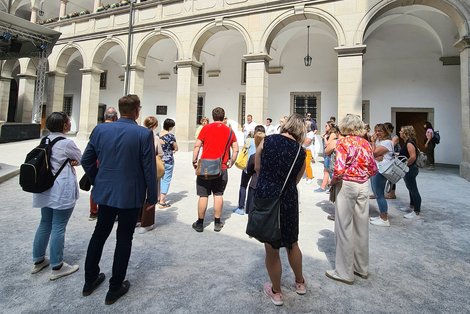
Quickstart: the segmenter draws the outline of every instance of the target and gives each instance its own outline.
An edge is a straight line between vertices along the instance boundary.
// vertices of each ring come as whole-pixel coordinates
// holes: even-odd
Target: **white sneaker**
[[[381,218],[378,216],[372,216],[371,218],[370,216],[370,221],[377,220]]]
[[[33,265],[33,267],[31,271],[31,274],[35,274],[39,272],[45,268],[49,266],[50,263],[48,259],[46,258],[44,258],[44,259],[41,263]]]
[[[306,182],[306,184],[311,184],[313,181],[313,179],[307,179]]]
[[[373,225],[386,227],[390,227],[390,223],[389,220],[383,220],[382,218],[378,217],[378,219],[372,220],[369,222]]]
[[[62,267],[58,270],[52,270],[51,273],[50,280],[52,281],[71,274],[75,272],[79,269],[79,265],[70,265],[64,262],[63,263]]]
[[[154,229],[155,227],[155,225],[150,225],[152,226],[145,227],[141,227],[138,229],[138,233],[141,234],[143,234]]]
[[[404,215],[404,218],[411,219],[419,218],[419,214],[418,216],[415,211],[413,211],[409,213]]]

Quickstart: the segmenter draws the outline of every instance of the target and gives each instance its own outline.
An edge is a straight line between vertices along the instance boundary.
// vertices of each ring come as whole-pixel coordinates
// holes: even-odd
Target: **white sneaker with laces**
[[[304,278],[303,283],[299,283],[296,281],[295,280],[296,293],[300,295],[302,295],[306,294],[306,288],[307,284]]]
[[[45,259],[40,263],[38,264],[34,264],[32,270],[31,269],[31,274],[35,274],[39,272],[45,268],[49,266],[50,263],[48,259],[47,258],[43,258]]]
[[[412,219],[419,218],[419,214],[418,216],[415,211],[413,211],[409,213],[404,215],[404,218],[408,219]]]
[[[51,273],[50,280],[52,281],[71,274],[79,270],[79,265],[70,265],[64,262],[63,262],[62,266],[60,269],[56,270],[52,270]]]
[[[383,220],[382,218],[378,217],[378,219],[372,220],[369,222],[373,225],[386,227],[390,227],[390,223],[389,220]]]
[[[152,226],[145,227],[141,227],[138,229],[138,233],[141,234],[143,234],[154,229],[155,227],[155,225],[150,225]]]

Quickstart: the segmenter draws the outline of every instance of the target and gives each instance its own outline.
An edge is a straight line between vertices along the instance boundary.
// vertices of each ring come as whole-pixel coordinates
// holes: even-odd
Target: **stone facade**
[[[439,145],[444,148],[436,155],[443,163],[460,165],[461,175],[470,180],[469,72],[470,7],[460,0],[342,0],[343,1],[185,0],[139,1],[133,6],[132,36],[129,36],[129,4],[96,12],[103,4],[100,0],[83,1],[93,13],[45,24],[63,34],[49,57],[48,93],[46,111],[61,110],[64,95],[68,90],[80,102],[72,114],[79,137],[88,137],[97,122],[98,104],[105,103],[116,106],[111,99],[111,92],[100,89],[101,72],[124,71],[124,83],[109,77],[114,99],[119,98],[115,91],[127,90],[142,96],[143,113],[155,115],[153,99],[165,99],[171,116],[177,121],[176,134],[181,149],[190,150],[194,142],[199,98],[213,99],[212,108],[225,95],[232,95],[226,110],[234,116],[241,126],[243,119],[241,112],[252,114],[255,121],[262,123],[267,116],[273,116],[274,121],[282,113],[289,114],[297,110],[289,97],[293,92],[317,92],[317,118],[320,127],[332,114],[340,118],[347,113],[369,115],[371,124],[385,121],[399,122],[400,118],[391,113],[400,112],[399,107],[417,107],[417,111],[426,111],[448,142]],[[19,78],[19,101],[17,119],[25,122],[30,119],[31,100],[34,93],[34,73],[30,73],[31,62],[23,61],[12,65],[10,61],[1,68],[0,119],[5,120],[9,98],[8,77]],[[407,57],[419,60],[420,46],[436,47],[436,59],[422,57],[423,68],[439,67],[431,75],[440,77],[445,83],[447,74],[454,80],[460,80],[460,91],[452,83],[436,85],[424,73],[422,78],[404,74]],[[304,55],[306,25],[312,25],[312,38],[317,39],[310,48],[314,55],[313,73],[294,63],[294,55]],[[427,34],[421,43],[419,35],[414,40],[416,42],[402,46],[385,46],[386,54],[376,54],[389,38],[406,37],[409,34]],[[400,95],[399,104],[385,104],[391,97],[375,96],[381,81],[383,90],[380,95],[386,95],[391,89],[401,88],[393,92]],[[460,65],[445,67],[437,58],[460,56]],[[81,81],[72,83],[67,81],[74,61],[81,68],[75,74]],[[440,85],[448,102],[433,103],[434,94]],[[245,71],[246,80],[236,84],[229,80],[232,74]],[[199,68],[203,67],[203,73],[218,73],[207,77],[202,88],[199,81]],[[298,80],[298,90],[280,90],[291,80]],[[239,57],[235,67],[225,61],[236,50]],[[378,74],[374,71],[386,66],[392,56],[393,60],[387,73]],[[67,15],[67,1],[61,1],[59,16]],[[157,67],[158,73],[149,80],[148,68]],[[457,119],[460,131],[451,128],[449,121]],[[334,66],[322,69],[322,60],[325,65],[336,59]],[[419,102],[420,94],[429,93],[429,99]],[[210,115],[210,106],[205,104],[203,115]],[[235,37],[234,49],[223,50],[223,46],[230,46]],[[414,91],[398,83],[406,81]],[[148,91],[155,80],[156,92]],[[366,99],[370,100],[370,108],[363,106]],[[400,65],[402,73],[392,73]],[[246,69],[237,63],[243,59]],[[79,85],[79,92],[70,85]],[[208,52],[208,47],[219,47]],[[37,20],[36,12],[30,18]],[[447,152],[456,151],[455,156]]]

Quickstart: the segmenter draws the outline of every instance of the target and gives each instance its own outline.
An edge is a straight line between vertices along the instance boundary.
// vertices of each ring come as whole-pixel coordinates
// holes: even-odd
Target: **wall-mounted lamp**
[[[311,66],[312,61],[312,57],[309,54],[309,30],[310,26],[307,26],[308,33],[307,36],[307,54],[304,58],[304,62],[305,66]]]

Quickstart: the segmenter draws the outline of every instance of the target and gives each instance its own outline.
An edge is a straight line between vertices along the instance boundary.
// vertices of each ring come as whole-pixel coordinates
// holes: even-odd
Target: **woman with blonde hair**
[[[255,169],[258,174],[258,182],[255,194],[255,199],[280,198],[280,218],[281,240],[271,243],[265,243],[265,265],[271,281],[264,284],[263,292],[274,304],[279,306],[283,304],[283,297],[281,289],[281,279],[282,267],[279,252],[280,247],[286,247],[289,262],[295,276],[295,290],[297,294],[302,295],[306,293],[306,283],[302,271],[302,254],[298,245],[299,221],[299,210],[297,186],[302,177],[305,170],[305,152],[301,146],[305,138],[306,128],[302,116],[298,114],[292,114],[280,130],[280,134],[275,134],[265,137],[257,148],[255,158]]]
[[[416,142],[416,134],[415,129],[411,126],[403,126],[399,133],[401,138],[405,141],[405,145],[400,150],[399,156],[404,156],[408,158],[407,163],[409,170],[405,175],[404,179],[406,186],[409,191],[410,201],[410,207],[413,211],[409,213],[404,215],[404,218],[411,219],[416,218],[420,215],[421,201],[421,197],[417,185],[416,178],[419,172],[419,170],[416,164],[418,153]]]
[[[155,228],[155,206],[151,206],[146,209],[142,208],[140,213],[138,223],[137,225],[140,226],[139,233],[145,233]],[[163,156],[163,152],[158,135],[156,135],[156,130],[158,126],[158,121],[156,117],[152,116],[149,116],[144,119],[143,125],[147,128],[154,134],[154,142],[156,155]],[[157,190],[156,195],[160,194],[159,193],[160,185],[160,179],[155,178],[157,179],[156,188]]]
[[[200,132],[205,125],[209,124],[209,119],[206,117],[202,117],[200,121],[200,125],[197,128],[195,134],[195,139],[197,140],[198,137]]]
[[[348,284],[353,284],[355,275],[365,279],[368,277],[369,255],[369,210],[368,179],[377,173],[377,168],[371,146],[367,140],[363,138],[364,130],[364,124],[359,116],[349,114],[339,122],[340,133],[344,136],[338,139],[335,147],[336,157],[331,185],[335,185],[335,226],[336,248],[335,269],[326,271],[325,275],[334,280]]]
[[[371,145],[377,165],[379,166],[390,161],[394,158],[394,148],[388,130],[384,124],[377,124],[374,128],[374,133],[371,137]],[[390,223],[388,219],[388,205],[384,193],[385,187],[387,180],[381,173],[377,172],[376,175],[371,178],[371,186],[379,208],[380,214],[378,217],[371,217],[370,223],[377,226],[382,226],[389,227]]]

